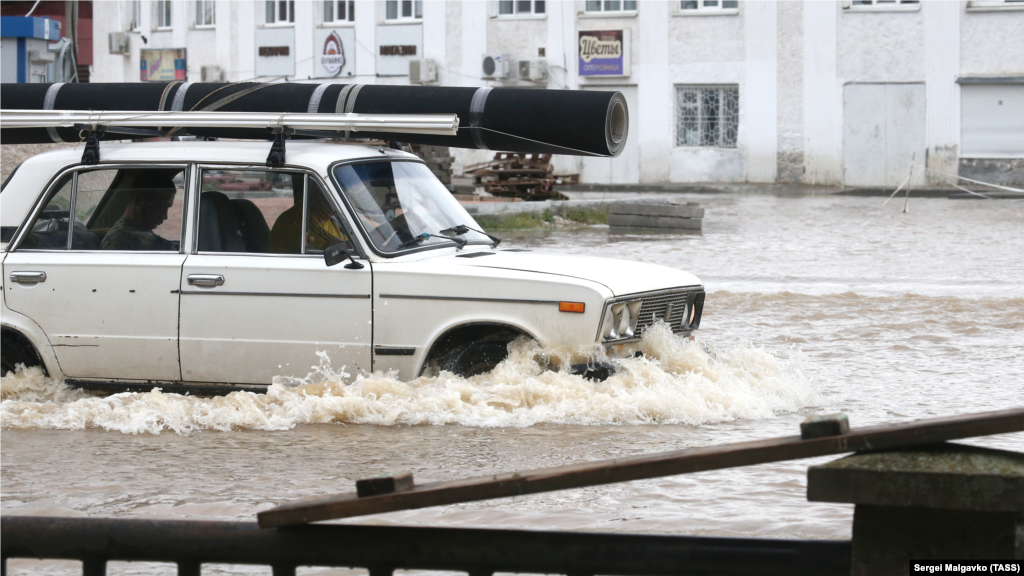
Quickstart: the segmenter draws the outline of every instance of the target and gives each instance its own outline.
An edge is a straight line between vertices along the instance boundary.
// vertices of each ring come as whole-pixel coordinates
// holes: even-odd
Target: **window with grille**
[[[157,13],[157,28],[170,28],[172,25],[172,17],[171,10],[172,2],[169,0],[158,0],[155,4]]]
[[[498,15],[503,16],[529,14],[544,14],[546,9],[545,0],[500,0],[498,3]]]
[[[196,18],[195,23],[197,27],[206,27],[215,25],[215,0],[197,0],[196,5]]]
[[[268,0],[266,3],[266,24],[269,25],[294,23],[294,0]]]
[[[326,0],[324,3],[324,24],[335,23],[354,22],[354,0]]]
[[[738,119],[739,114],[738,97],[738,86],[676,86],[676,147],[710,147],[733,148],[737,147]]]
[[[691,11],[710,12],[726,10],[734,10],[738,8],[738,0],[682,0],[680,3],[680,9],[683,11]]]
[[[386,20],[395,20],[422,19],[422,10],[423,4],[422,0],[386,0],[385,5],[385,16]]]
[[[637,11],[637,0],[587,0],[585,4],[585,8],[587,12],[610,12]]]

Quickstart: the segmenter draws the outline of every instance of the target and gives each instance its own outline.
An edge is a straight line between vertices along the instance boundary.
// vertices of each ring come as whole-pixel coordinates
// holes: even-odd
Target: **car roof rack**
[[[343,137],[347,139],[352,132],[378,132],[453,136],[457,133],[459,120],[456,114],[410,114],[292,113],[195,111],[176,112],[34,110],[0,110],[0,126],[7,128],[73,128],[79,130],[87,145],[81,161],[86,164],[99,163],[99,141],[107,132],[140,137],[162,137],[186,128],[266,129],[272,136],[273,142],[266,166],[284,165],[285,140],[292,135],[320,138]]]

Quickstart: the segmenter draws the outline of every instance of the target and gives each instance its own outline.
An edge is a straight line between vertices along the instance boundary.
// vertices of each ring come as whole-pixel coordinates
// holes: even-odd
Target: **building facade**
[[[328,82],[462,86],[501,86],[540,89],[619,90],[626,96],[630,112],[628,146],[618,159],[556,158],[556,172],[581,174],[583,183],[787,182],[858,187],[894,187],[908,178],[915,163],[914,186],[937,185],[947,173],[1007,184],[1024,184],[1024,3],[1019,0],[780,2],[713,0],[639,1],[618,0],[544,1],[321,0],[317,1],[129,0],[94,4],[96,43],[92,82],[121,82],[146,80]],[[487,151],[459,151],[457,165],[489,159]]]

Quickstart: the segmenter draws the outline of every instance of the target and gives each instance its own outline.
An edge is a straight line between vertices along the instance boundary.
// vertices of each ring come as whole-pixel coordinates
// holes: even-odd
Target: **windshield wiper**
[[[496,247],[501,243],[501,239],[485,232],[484,231],[471,228],[463,224],[460,224],[440,231],[441,234],[448,234],[450,233],[458,235],[462,235],[472,231],[485,235],[492,240],[491,249]]]
[[[399,251],[400,250],[423,242],[429,238],[435,238],[455,242],[460,250],[468,243],[466,240],[459,238],[441,235],[436,235],[425,232],[398,246]]]

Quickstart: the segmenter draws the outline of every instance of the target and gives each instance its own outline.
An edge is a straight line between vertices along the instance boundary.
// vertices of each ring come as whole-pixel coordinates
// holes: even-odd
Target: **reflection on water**
[[[539,371],[544,351],[520,345],[513,360],[493,374],[467,379],[446,376],[402,382],[383,376],[364,377],[348,389],[331,383],[330,370],[298,388],[276,387],[267,397],[241,393],[219,400],[156,393],[90,398],[30,374],[2,379],[2,513],[229,519],[252,519],[257,511],[299,497],[351,491],[356,478],[407,469],[424,482],[792,434],[807,415],[843,411],[858,426],[1024,405],[1024,202],[911,199],[909,215],[877,198],[832,197],[808,198],[701,196],[706,215],[702,235],[609,235],[606,228],[507,233],[502,245],[655,262],[695,272],[706,284],[708,295],[697,343],[668,338],[646,343],[653,358],[624,361],[622,374],[598,385],[564,373]],[[851,506],[806,502],[806,466],[822,458],[373,516],[349,522],[785,537],[840,538],[850,536]],[[1024,433],[972,440],[986,446],[1024,451]]]

